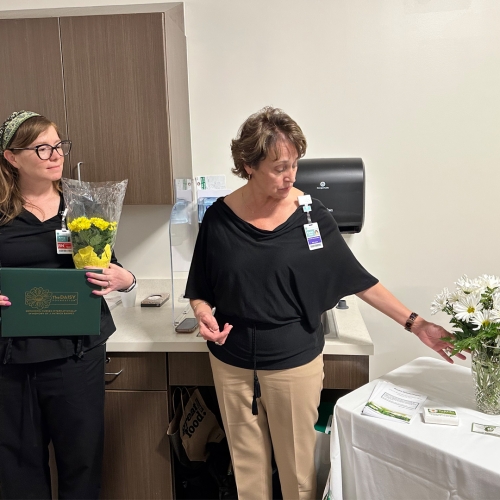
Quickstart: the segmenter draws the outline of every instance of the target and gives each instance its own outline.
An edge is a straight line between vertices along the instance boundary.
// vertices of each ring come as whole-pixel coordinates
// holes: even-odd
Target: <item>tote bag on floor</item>
[[[173,418],[169,425],[167,433],[175,453],[182,465],[189,466],[191,462],[205,462],[209,455],[206,446],[209,443],[219,443],[225,436],[224,432],[219,425],[215,416],[207,407],[198,389],[194,389],[191,393],[185,388],[174,390],[173,398],[175,413]],[[175,407],[175,397],[180,392],[180,403]]]

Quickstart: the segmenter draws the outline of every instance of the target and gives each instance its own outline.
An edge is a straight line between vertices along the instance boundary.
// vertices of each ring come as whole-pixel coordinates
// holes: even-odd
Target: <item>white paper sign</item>
[[[426,395],[394,385],[385,381],[379,381],[375,387],[368,401],[362,411],[362,414],[365,415],[409,424],[412,418],[419,413],[427,397]]]

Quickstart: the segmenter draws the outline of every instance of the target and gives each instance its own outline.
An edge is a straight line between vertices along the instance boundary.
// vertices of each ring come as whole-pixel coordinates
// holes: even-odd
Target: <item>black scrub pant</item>
[[[50,474],[48,460],[48,444],[52,439],[58,471],[58,495],[60,499],[98,499],[100,492],[104,430],[104,378],[105,346],[100,346],[84,354],[83,358],[73,357],[39,363],[21,364],[0,364],[0,498],[4,500],[17,499],[51,499]]]

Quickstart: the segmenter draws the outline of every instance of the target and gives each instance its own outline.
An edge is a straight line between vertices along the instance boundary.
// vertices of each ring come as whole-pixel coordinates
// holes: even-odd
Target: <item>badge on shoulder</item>
[[[323,245],[321,236],[318,225],[317,223],[311,223],[309,224],[305,224],[304,227],[306,237],[308,245],[310,250],[314,250],[318,249],[323,248]]]

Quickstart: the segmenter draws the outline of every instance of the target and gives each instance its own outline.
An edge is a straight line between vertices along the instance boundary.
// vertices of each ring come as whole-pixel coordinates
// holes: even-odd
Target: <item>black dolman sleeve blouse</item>
[[[208,346],[213,355],[225,363],[243,368],[253,368],[255,359],[257,369],[282,369],[300,366],[311,361],[323,351],[324,337],[321,322],[321,313],[335,306],[342,297],[365,290],[376,284],[378,280],[365,270],[354,256],[344,240],[333,217],[320,201],[313,199],[311,215],[312,222],[318,222],[324,248],[309,250],[303,225],[309,221],[301,206],[282,224],[272,231],[259,229],[238,217],[220,197],[206,212],[196,243],[186,289],[186,298],[205,300],[216,309],[215,316],[221,330],[226,322],[234,326],[223,347],[208,341]]]

